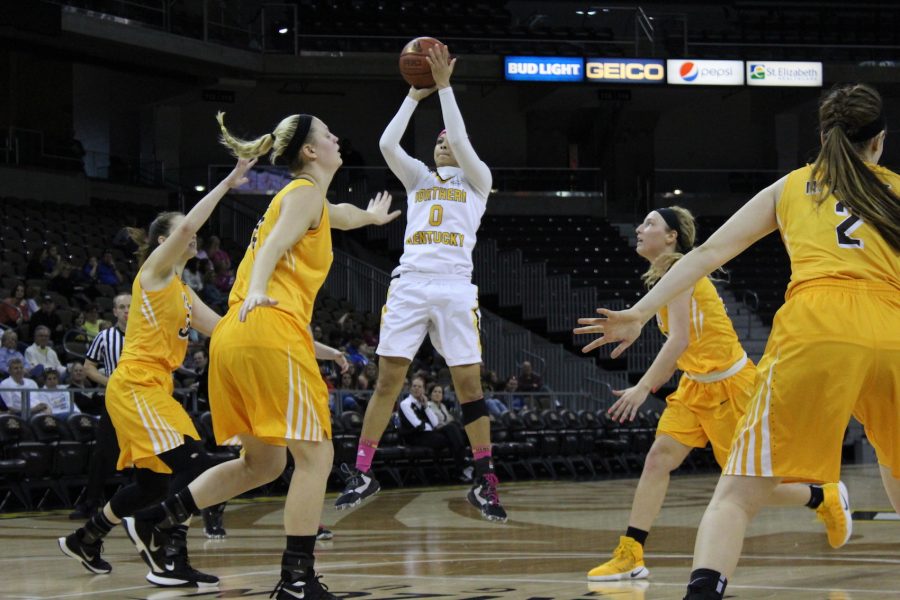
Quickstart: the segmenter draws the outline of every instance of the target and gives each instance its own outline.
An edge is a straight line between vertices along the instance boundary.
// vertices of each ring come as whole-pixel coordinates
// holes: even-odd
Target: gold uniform
[[[755,369],[742,347],[715,287],[707,277],[695,283],[690,302],[690,340],[687,348],[678,359],[677,368],[683,372],[676,390],[666,398],[667,405],[658,424],[657,435],[664,434],[687,446],[703,448],[709,441],[718,463],[724,468],[737,424],[753,391]],[[668,310],[665,306],[657,315],[657,322],[662,333],[668,335]]]
[[[191,419],[180,403],[172,397],[173,385],[172,373],[182,364],[186,351],[191,323],[191,292],[178,277],[173,276],[162,290],[146,291],[140,283],[140,270],[133,281],[126,340],[118,365],[108,381],[106,392],[106,407],[116,431],[120,450],[117,469],[135,466],[149,469],[159,473],[171,473],[171,469],[156,456],[184,444],[184,436],[201,439]]]
[[[209,379],[210,401],[216,438],[220,443],[238,434],[249,433],[272,444],[285,445],[287,439],[318,441],[330,438],[331,432],[328,392],[317,365],[312,338],[308,330],[315,298],[328,273],[333,259],[329,215],[323,194],[321,219],[317,228],[309,230],[277,263],[268,284],[267,295],[278,301],[275,306],[256,308],[248,314],[245,322],[239,322],[239,311],[247,294],[257,249],[262,247],[278,220],[285,194],[299,187],[313,185],[309,180],[299,179],[290,183],[275,196],[253,233],[251,242],[239,266],[229,300],[229,309],[212,334]]]
[[[770,338],[759,366],[756,390],[735,439],[726,474],[779,477],[789,480],[825,482],[839,480],[843,434],[852,413],[861,420],[882,464],[891,468],[894,477],[900,477],[900,258],[873,227],[852,215],[831,194],[819,205],[810,166],[789,173],[776,209],[779,228],[791,261],[792,273],[784,304],[776,314]],[[895,191],[900,190],[900,176],[884,168],[868,164],[876,176]]]

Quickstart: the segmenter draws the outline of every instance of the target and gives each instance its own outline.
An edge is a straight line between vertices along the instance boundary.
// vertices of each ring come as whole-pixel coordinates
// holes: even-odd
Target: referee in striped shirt
[[[96,432],[96,443],[89,463],[87,484],[82,500],[68,517],[71,519],[82,519],[90,517],[101,504],[105,483],[108,477],[115,473],[119,450],[116,435],[103,401],[99,403],[100,417]],[[113,313],[116,318],[115,325],[100,332],[94,339],[87,352],[84,367],[86,376],[101,387],[105,388],[111,375],[116,368],[125,342],[125,334],[132,295],[125,293],[114,297]],[[104,373],[98,369],[99,363],[103,363]]]

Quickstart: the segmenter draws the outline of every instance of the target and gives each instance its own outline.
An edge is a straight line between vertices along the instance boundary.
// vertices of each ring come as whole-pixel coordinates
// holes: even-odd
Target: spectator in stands
[[[9,362],[14,359],[21,360],[26,371],[30,371],[32,367],[18,349],[18,334],[13,330],[5,330],[0,341],[0,371],[5,377],[9,372]]]
[[[82,270],[82,274],[85,280],[92,283],[98,283],[98,277],[99,260],[96,256],[92,255],[87,260]]]
[[[324,343],[324,337],[322,329],[318,324],[313,327],[313,340],[317,342]]]
[[[30,322],[32,329],[35,333],[42,326],[47,328],[50,332],[50,336],[54,343],[60,343],[64,333],[64,329],[60,318],[56,312],[56,306],[51,295],[44,295],[42,299],[41,306],[39,310],[33,314]]]
[[[84,312],[80,311],[75,311],[72,316],[72,320],[69,326],[67,334],[71,336],[73,332],[78,332],[80,335],[75,335],[69,338],[69,341],[74,341],[84,343],[89,343],[91,338],[85,328],[85,319]]]
[[[44,278],[51,279],[58,274],[58,268],[62,260],[56,244],[52,244],[43,250],[41,256],[41,262],[43,270],[43,274]]]
[[[428,447],[436,451],[448,448],[454,461],[455,466],[461,478],[466,481],[471,480],[471,471],[465,472],[466,445],[460,431],[452,427],[442,427],[441,419],[431,406],[425,393],[425,382],[423,378],[415,376],[410,383],[410,394],[401,400],[398,411],[400,422],[399,431],[405,442],[411,445]]]
[[[194,257],[186,264],[182,274],[183,281],[196,292],[199,294],[203,288],[203,277],[200,270],[198,257]]]
[[[211,236],[206,251],[208,258],[214,266],[218,264],[222,264],[225,270],[230,270],[232,266],[231,259],[227,252],[221,248],[221,240],[216,236]]]
[[[88,335],[90,340],[92,340],[98,335],[101,330],[101,320],[99,316],[99,311],[97,305],[92,303],[86,306],[84,313],[84,323],[83,327]]]
[[[374,389],[375,382],[377,382],[378,374],[378,366],[376,362],[370,361],[365,366],[363,372],[368,380],[371,387],[368,389]]]
[[[0,323],[7,325],[20,325],[29,321],[32,312],[31,307],[25,295],[25,284],[22,282],[18,282],[15,287],[12,296],[5,299],[0,307]]]
[[[353,369],[351,368],[341,374],[340,384],[338,388],[341,395],[341,406],[344,411],[361,411],[361,406],[365,405],[364,399],[358,395],[350,392],[359,389],[354,381]]]
[[[84,294],[85,290],[80,279],[80,274],[68,261],[61,261],[58,265],[56,273],[51,279],[48,285],[48,290],[59,294],[67,298],[76,300],[83,305],[89,303],[89,298]]]
[[[524,392],[538,392],[543,391],[544,386],[540,375],[534,373],[532,365],[529,361],[523,361],[518,379],[518,389]]]
[[[44,368],[41,370],[45,373],[50,370],[55,370],[60,377],[66,373],[66,369],[60,362],[57,354],[50,344],[50,339],[51,335],[48,327],[42,325],[34,328],[34,343],[25,350],[25,359],[34,368],[40,366]]]
[[[200,293],[201,299],[217,312],[224,313],[227,309],[227,302],[228,294],[221,292],[215,284],[215,273],[213,269],[206,266],[204,261],[199,264],[201,270],[203,287]]]
[[[0,382],[0,389],[7,388],[15,388],[38,389],[37,383],[33,380],[25,377],[25,372],[24,361],[18,357],[10,358],[8,366],[9,376]],[[0,393],[0,399],[5,406],[7,410],[16,413],[22,413],[23,391],[5,391]],[[33,397],[30,397],[29,403],[31,408],[30,415],[43,413],[49,410],[47,404],[36,403]]]
[[[194,385],[197,391],[197,404],[199,412],[204,412],[209,410],[208,373],[208,355],[205,349],[198,349],[192,354],[193,364],[193,370],[197,377]]]
[[[40,298],[42,297],[43,293],[40,287],[36,285],[30,285],[26,291],[26,300],[31,317],[40,309]]]
[[[83,364],[79,362],[72,362],[68,368],[68,388],[74,390],[90,389],[96,386],[87,378]],[[73,401],[78,408],[80,412],[85,412],[94,415],[99,415],[98,402],[95,398],[95,394],[91,392],[74,391],[73,394]]]
[[[64,415],[80,412],[76,404],[72,401],[70,393],[64,389],[67,386],[59,386],[60,377],[58,373],[53,370],[46,371],[44,384],[40,391],[31,394],[32,403],[44,404],[48,406],[50,413]]]
[[[517,411],[523,409],[525,405],[525,397],[519,393],[519,383],[516,375],[510,375],[505,382],[503,390],[507,395],[504,399],[510,408]]]
[[[233,286],[235,279],[233,271],[223,262],[218,260],[213,262],[214,266],[214,285],[221,293],[227,296]]]
[[[112,252],[109,250],[105,250],[101,260],[97,266],[96,271],[96,276],[98,283],[116,287],[124,281],[124,278],[116,266]]]

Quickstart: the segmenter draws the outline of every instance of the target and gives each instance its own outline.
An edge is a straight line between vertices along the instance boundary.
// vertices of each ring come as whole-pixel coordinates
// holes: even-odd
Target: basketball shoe
[[[58,543],[61,551],[66,555],[81,562],[82,566],[89,571],[96,574],[106,574],[110,573],[112,569],[110,564],[101,557],[103,547],[101,539],[89,545],[81,540],[80,532],[83,530],[79,530],[65,537],[58,538]]]
[[[823,484],[824,500],[816,510],[817,518],[825,524],[829,544],[834,548],[840,548],[850,539],[852,532],[852,518],[850,507],[848,489],[843,482]]]
[[[319,525],[316,536],[316,540],[322,541],[331,540],[333,537],[333,532],[327,528],[323,525]]]
[[[380,484],[374,477],[371,471],[363,472],[355,468],[350,468],[347,464],[342,464],[341,470],[344,475],[346,483],[343,491],[335,502],[335,508],[339,510],[348,509],[359,505],[362,501],[380,491]]]
[[[146,577],[147,581],[161,587],[196,587],[200,588],[216,586],[219,582],[218,577],[200,572],[191,567],[187,554],[186,541],[180,536],[170,535],[165,531],[146,521],[138,520],[133,517],[126,517],[123,521],[126,532],[150,570]]]
[[[320,582],[321,576],[316,574],[314,568],[314,560],[313,556],[297,553],[285,552],[282,561],[281,579],[270,596],[278,600],[337,600],[338,597],[329,592],[327,586]]]
[[[588,581],[610,581],[643,579],[649,577],[649,570],[644,566],[643,553],[643,547],[635,539],[621,535],[619,545],[614,551],[611,559],[588,572]]]
[[[503,522],[507,522],[507,514],[500,502],[497,488],[499,481],[493,471],[488,471],[478,478],[470,489],[467,495],[467,500],[476,508],[480,510],[483,518],[490,521]]]

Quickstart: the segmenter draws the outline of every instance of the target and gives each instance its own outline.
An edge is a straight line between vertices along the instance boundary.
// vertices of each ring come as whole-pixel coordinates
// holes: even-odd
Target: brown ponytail
[[[891,247],[900,254],[900,199],[873,172],[862,160],[861,153],[882,130],[882,100],[875,88],[862,84],[834,87],[823,99],[819,108],[819,118],[823,141],[821,150],[812,168],[812,172],[820,190],[817,202],[820,206],[829,195],[834,195],[852,214],[874,227]],[[877,131],[872,131],[873,123]]]
[[[182,213],[174,211],[164,212],[159,214],[150,225],[149,231],[142,229],[129,227],[125,229],[132,240],[138,247],[134,254],[137,258],[139,267],[143,264],[155,248],[159,246],[158,240],[160,236],[168,236],[171,230],[171,226],[175,217],[182,216]]]

